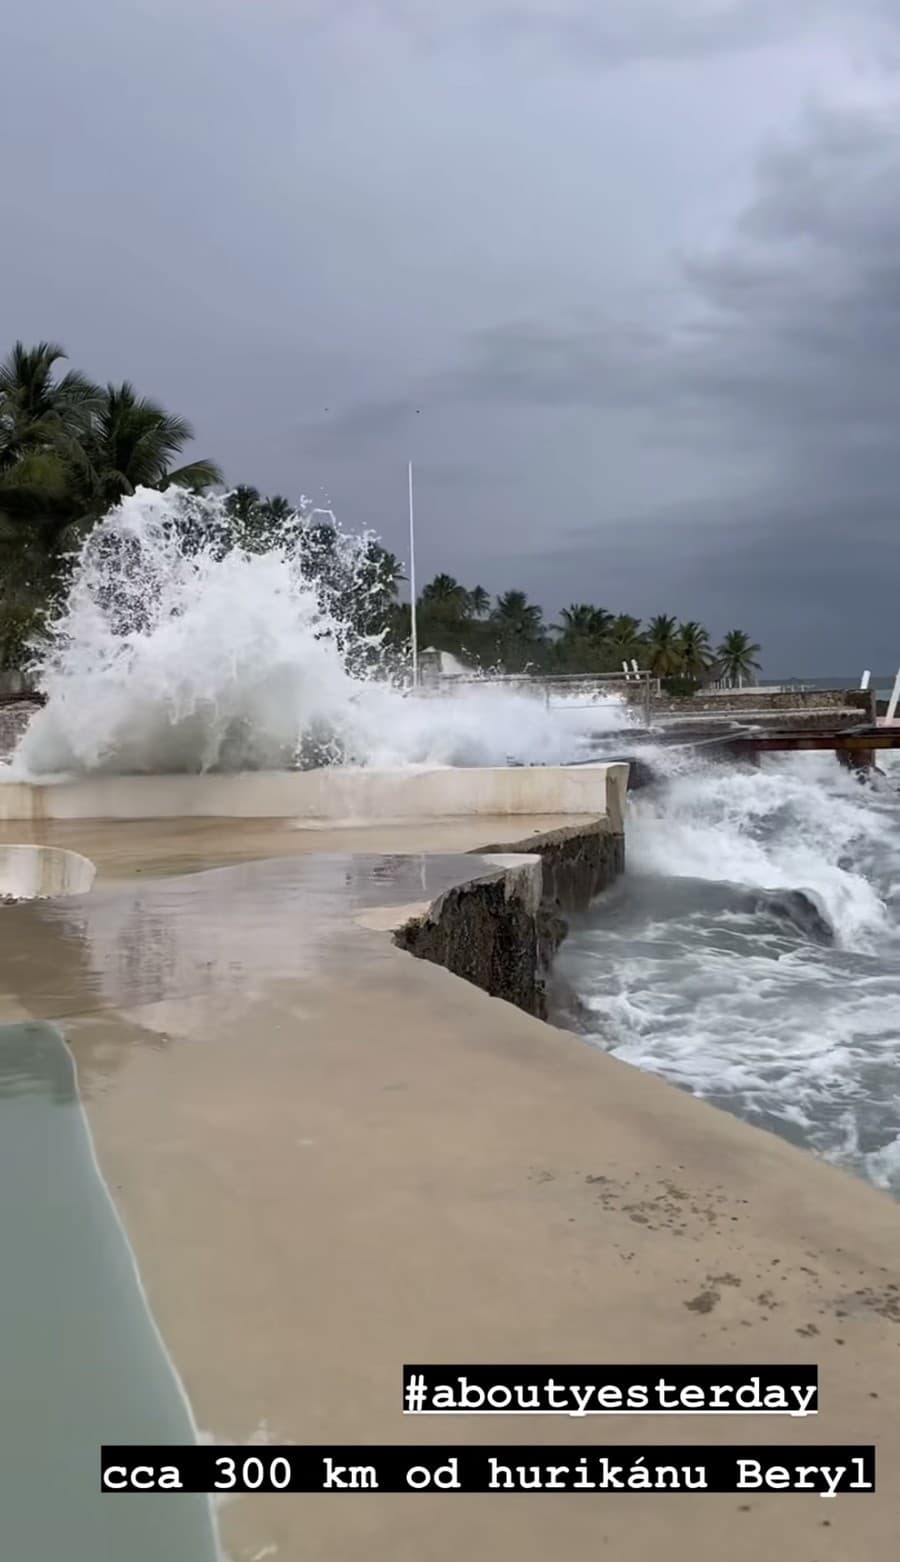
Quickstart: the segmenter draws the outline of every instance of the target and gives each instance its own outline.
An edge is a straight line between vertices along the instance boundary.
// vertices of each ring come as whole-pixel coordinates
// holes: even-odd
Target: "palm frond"
[[[170,471],[160,474],[160,486],[171,484],[176,486],[195,489],[204,489],[219,484],[224,480],[221,468],[212,460],[201,458]]]

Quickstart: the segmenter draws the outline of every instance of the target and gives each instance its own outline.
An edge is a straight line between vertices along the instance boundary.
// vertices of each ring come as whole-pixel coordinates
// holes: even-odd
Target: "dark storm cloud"
[[[415,403],[477,402],[632,411],[656,423],[659,437],[717,446],[724,436],[778,465],[787,484],[797,480],[830,490],[837,474],[848,492],[900,488],[900,202],[900,116],[880,110],[813,113],[800,137],[767,150],[760,163],[755,191],[727,244],[685,265],[686,306],[678,328],[584,314],[570,321],[512,321],[469,334],[458,364],[418,385],[411,396],[355,408],[342,426],[360,436],[408,424]]]
[[[468,334],[456,362],[390,406],[387,426],[408,430],[411,407],[499,408],[594,413],[598,446],[627,418],[637,462],[655,445],[670,448],[719,473],[715,498],[690,501],[648,492],[630,511],[601,506],[608,523],[574,524],[547,549],[535,541],[526,571],[547,598],[572,596],[606,553],[601,579],[633,600],[644,590],[649,566],[682,611],[714,612],[716,600],[728,616],[752,623],[778,664],[788,666],[799,634],[807,673],[829,643],[835,672],[861,658],[888,666],[900,651],[894,644],[895,541],[900,517],[900,161],[900,114],[893,101],[873,107],[810,112],[801,132],[770,145],[759,161],[753,192],[727,241],[686,262],[678,325],[623,320],[587,310],[570,320],[511,321]],[[355,434],[382,433],[375,403],[355,413]],[[645,594],[634,610],[659,606]]]
[[[732,246],[692,266],[690,277],[708,314],[688,363],[699,389],[712,398],[725,397],[726,410],[799,456],[829,457],[864,468],[897,448],[895,413],[900,381],[900,208],[894,196],[900,177],[900,118],[895,104],[889,112],[817,112],[801,140],[768,153],[761,164],[756,196],[739,223]]]

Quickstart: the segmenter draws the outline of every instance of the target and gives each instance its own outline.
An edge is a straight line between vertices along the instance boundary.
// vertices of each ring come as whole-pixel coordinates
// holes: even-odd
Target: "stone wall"
[[[592,900],[625,870],[625,832],[612,830],[606,820],[600,819],[584,824],[569,826],[510,843],[479,848],[479,855],[510,853],[536,854],[542,859],[543,903],[558,913],[577,913],[585,910]]]
[[[660,715],[675,714],[688,716],[708,714],[747,716],[757,712],[860,711],[860,721],[875,721],[875,695],[873,690],[823,690],[766,692],[748,688],[743,690],[675,697],[661,695],[653,699],[653,713]]]
[[[16,747],[21,736],[35,712],[40,708],[38,703],[24,699],[11,698],[0,701],[0,760],[9,758]]]
[[[425,917],[413,919],[394,933],[395,942],[413,955],[437,963],[488,992],[542,1018],[567,1005],[568,996],[551,987],[553,959],[568,930],[565,914],[580,912],[623,871],[625,858],[624,832],[612,830],[606,820],[598,820],[511,842],[479,848],[478,857],[500,857],[510,853],[540,856],[541,900],[530,904],[527,896],[513,894],[506,879],[476,880],[447,893]]]
[[[546,1013],[545,977],[565,930],[540,908],[530,912],[520,899],[508,896],[503,880],[477,881],[446,893],[433,914],[406,924],[393,935],[396,943],[414,955],[440,965],[491,994],[500,997],[533,1014],[542,1016]]]

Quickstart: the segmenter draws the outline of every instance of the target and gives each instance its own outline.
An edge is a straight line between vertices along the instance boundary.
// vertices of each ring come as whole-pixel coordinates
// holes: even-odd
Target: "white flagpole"
[[[409,575],[411,611],[412,684],[415,690],[418,682],[417,598],[416,591],[414,515],[413,484],[413,464],[410,459],[408,467],[409,523]]]

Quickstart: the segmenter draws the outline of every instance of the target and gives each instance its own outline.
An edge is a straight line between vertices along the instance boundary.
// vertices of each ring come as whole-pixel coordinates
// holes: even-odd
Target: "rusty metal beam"
[[[812,731],[798,731],[768,732],[750,735],[745,734],[727,741],[725,745],[735,754],[745,754],[765,752],[820,751],[860,753],[900,748],[900,728],[873,727],[846,729],[832,732]]]

